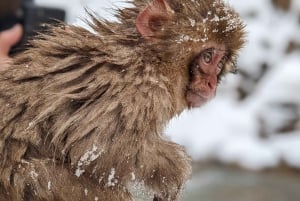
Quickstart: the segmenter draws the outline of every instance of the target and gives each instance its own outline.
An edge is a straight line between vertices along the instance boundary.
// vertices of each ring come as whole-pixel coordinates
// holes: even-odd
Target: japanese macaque
[[[41,34],[31,42],[32,47],[15,57],[10,67],[1,72],[0,79],[0,201],[27,201],[77,201],[81,200],[118,201],[129,201],[133,199],[130,187],[136,183],[144,186],[147,191],[152,193],[152,199],[158,201],[176,201],[180,199],[180,193],[191,172],[190,158],[182,147],[163,138],[163,129],[170,119],[188,108],[199,107],[214,96],[219,81],[227,72],[236,72],[235,61],[239,50],[244,44],[244,26],[237,13],[220,0],[132,0],[133,7],[117,10],[116,15],[119,20],[114,23],[91,15],[90,27],[95,31],[90,32],[86,29],[70,25],[60,25],[51,27],[48,33]]]

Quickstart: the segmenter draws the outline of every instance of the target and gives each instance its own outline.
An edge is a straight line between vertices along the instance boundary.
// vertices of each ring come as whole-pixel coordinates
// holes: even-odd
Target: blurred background
[[[221,85],[216,99],[199,110],[185,113],[181,116],[173,120],[166,131],[171,137],[175,141],[185,145],[195,161],[194,168],[194,175],[187,191],[185,200],[202,201],[296,201],[300,199],[300,78],[300,0],[253,0],[249,1],[229,0],[228,2],[237,10],[245,21],[248,34],[248,41],[240,56],[238,64],[240,70],[238,75],[228,76]]]
[[[238,62],[239,74],[227,76],[220,85],[219,90],[215,99],[203,107],[192,111],[186,111],[180,116],[173,119],[165,130],[166,135],[174,141],[185,146],[194,160],[193,177],[189,182],[183,194],[183,201],[300,201],[300,195],[300,0],[253,0],[249,1],[233,0],[225,0],[237,10],[245,21],[247,34],[247,43],[241,54]],[[35,0],[37,4],[44,6],[55,6],[66,10],[67,22],[83,26],[82,20],[87,17],[83,8],[90,9],[107,18],[112,18],[113,8],[127,5],[121,0],[51,0]]]

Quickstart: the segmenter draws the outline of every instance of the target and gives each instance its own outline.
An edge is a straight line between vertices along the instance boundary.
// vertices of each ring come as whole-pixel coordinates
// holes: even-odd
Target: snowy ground
[[[276,166],[283,162],[293,167],[300,168],[300,120],[300,47],[300,0],[292,0],[291,9],[287,12],[274,7],[271,0],[254,0],[248,1],[226,0],[239,11],[247,24],[248,42],[241,54],[239,64],[241,71],[240,75],[228,76],[221,85],[216,99],[211,102],[204,107],[193,111],[186,111],[180,117],[173,119],[165,132],[173,140],[186,146],[189,152],[195,160],[216,160],[231,164],[237,164],[249,169],[258,170]],[[66,1],[56,0],[49,1],[45,0],[36,0],[38,4],[57,6],[68,9],[68,22],[80,24],[80,18],[85,18],[84,7],[94,10],[102,16],[111,16],[113,6],[125,6],[122,0],[70,0]],[[296,44],[296,48],[291,48],[291,44]]]

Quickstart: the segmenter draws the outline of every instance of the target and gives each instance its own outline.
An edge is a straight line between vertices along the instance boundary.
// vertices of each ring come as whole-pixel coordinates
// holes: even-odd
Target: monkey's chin
[[[189,91],[188,91],[186,95],[186,99],[188,103],[188,107],[191,108],[201,107],[202,106],[212,98],[209,96],[203,96],[200,94],[195,92]]]

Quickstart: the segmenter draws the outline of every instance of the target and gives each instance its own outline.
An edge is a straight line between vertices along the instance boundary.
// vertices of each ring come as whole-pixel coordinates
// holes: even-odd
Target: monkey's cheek
[[[189,107],[191,108],[196,107],[200,107],[204,104],[210,99],[206,97],[204,97],[196,93],[190,92],[191,91],[187,92],[186,97],[187,102]]]

